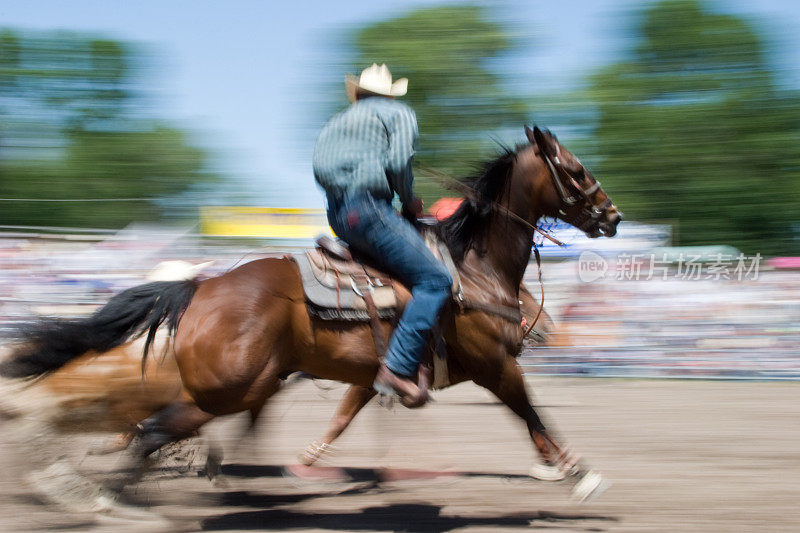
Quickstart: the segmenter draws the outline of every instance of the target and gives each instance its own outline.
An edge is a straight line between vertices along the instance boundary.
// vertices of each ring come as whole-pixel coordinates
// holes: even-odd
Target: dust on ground
[[[27,446],[16,429],[19,420],[0,421],[0,531],[88,531],[92,532],[207,531],[789,531],[800,530],[800,402],[800,383],[780,383],[532,378],[528,382],[548,422],[613,485],[595,501],[580,505],[571,502],[568,482],[544,483],[524,476],[535,457],[522,423],[484,391],[468,383],[435,394],[436,402],[421,410],[385,409],[372,402],[337,443],[337,451],[324,465],[345,467],[330,479],[295,478],[285,471],[302,448],[322,433],[345,389],[339,384],[304,382],[276,395],[252,437],[242,437],[245,418],[233,417],[211,423],[205,437],[224,448],[224,486],[212,486],[201,473],[203,446],[190,444],[159,465],[125,496],[143,512],[140,518],[69,512],[47,503],[21,479],[27,467],[36,462],[36,445]],[[108,434],[64,434],[55,453],[65,456],[85,474],[98,479],[123,465],[123,456],[87,457],[86,450]]]

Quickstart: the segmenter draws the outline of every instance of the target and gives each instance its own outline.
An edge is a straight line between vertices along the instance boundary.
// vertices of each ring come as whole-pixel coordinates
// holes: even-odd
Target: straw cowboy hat
[[[406,94],[408,82],[407,78],[401,78],[393,83],[391,74],[387,66],[383,64],[379,66],[374,62],[370,67],[364,69],[358,78],[348,73],[345,78],[347,95],[350,102],[354,102],[357,94],[363,93],[387,96],[402,96]]]

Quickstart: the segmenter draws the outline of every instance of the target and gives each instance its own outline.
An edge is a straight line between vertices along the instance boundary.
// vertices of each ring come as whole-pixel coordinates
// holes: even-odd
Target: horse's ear
[[[552,158],[555,154],[556,150],[549,138],[538,126],[534,126],[532,133],[526,126],[526,134],[531,142],[539,147],[539,149]]]
[[[536,143],[533,130],[532,130],[526,125],[525,125],[524,129],[527,138],[531,144],[536,144]]]

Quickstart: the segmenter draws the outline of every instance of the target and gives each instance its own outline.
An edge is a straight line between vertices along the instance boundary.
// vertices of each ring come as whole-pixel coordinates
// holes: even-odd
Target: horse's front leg
[[[351,385],[341,399],[336,412],[329,425],[327,432],[321,438],[310,443],[297,459],[303,464],[309,466],[316,462],[322,456],[330,452],[332,443],[341,435],[364,406],[375,396],[376,392],[370,387]]]
[[[559,458],[565,455],[565,450],[548,432],[542,420],[532,405],[528,396],[521,370],[512,356],[506,356],[499,371],[486,376],[481,376],[474,380],[477,384],[486,388],[496,396],[517,415],[525,421],[532,440],[538,452],[544,461],[550,464],[558,464]]]
[[[576,456],[563,446],[549,433],[542,420],[530,402],[521,370],[513,356],[506,356],[499,371],[493,374],[475,379],[476,383],[486,388],[526,422],[532,441],[545,464],[533,466],[530,476],[549,481],[558,481],[570,475],[576,475],[577,483],[572,493],[582,501],[598,493],[605,485],[600,475],[582,466]]]

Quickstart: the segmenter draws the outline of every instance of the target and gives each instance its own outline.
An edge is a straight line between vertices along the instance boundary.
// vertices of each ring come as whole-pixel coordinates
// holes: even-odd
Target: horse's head
[[[561,145],[553,134],[535,127],[531,130],[526,125],[525,130],[527,138],[533,146],[536,156],[544,162],[544,177],[540,177],[537,189],[542,214],[560,219],[583,231],[590,237],[595,238],[601,236],[611,237],[615,235],[617,226],[622,216],[595,178],[576,157]]]

